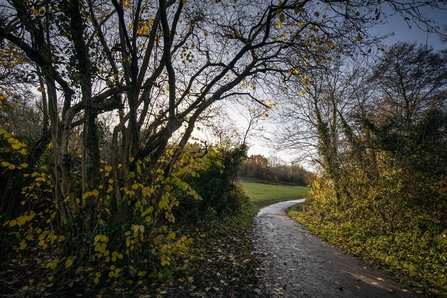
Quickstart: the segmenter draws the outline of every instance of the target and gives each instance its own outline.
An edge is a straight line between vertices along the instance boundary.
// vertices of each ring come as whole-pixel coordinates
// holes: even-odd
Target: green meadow
[[[310,187],[303,186],[299,186],[277,185],[258,183],[254,182],[240,181],[240,183],[244,186],[247,193],[251,201],[256,207],[260,208],[279,202],[283,201],[299,199],[304,198]]]

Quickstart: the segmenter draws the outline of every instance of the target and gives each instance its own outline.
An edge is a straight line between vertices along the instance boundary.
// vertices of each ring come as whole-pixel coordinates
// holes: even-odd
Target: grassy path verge
[[[362,222],[357,222],[341,216],[337,218],[332,214],[326,218],[319,216],[318,212],[309,210],[305,204],[297,204],[289,210],[289,215],[310,231],[322,239],[361,259],[388,276],[392,277],[401,284],[405,284],[411,287],[413,291],[426,297],[447,297],[447,247],[446,232],[440,234],[432,231],[421,232],[417,230],[399,229],[392,231],[383,231],[373,234],[369,232],[368,227],[377,226],[374,222],[375,218],[371,218]],[[319,205],[313,207],[322,209]]]

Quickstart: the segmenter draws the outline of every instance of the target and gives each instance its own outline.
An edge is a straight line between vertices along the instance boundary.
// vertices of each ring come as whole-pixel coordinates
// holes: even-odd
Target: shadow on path
[[[335,247],[319,239],[286,214],[287,210],[295,204],[305,202],[303,199],[278,203],[261,209],[254,219],[254,243],[256,256],[262,267],[266,289],[271,297],[417,297],[421,296],[413,294],[405,287],[394,282],[389,278],[371,268],[364,267],[358,260]]]

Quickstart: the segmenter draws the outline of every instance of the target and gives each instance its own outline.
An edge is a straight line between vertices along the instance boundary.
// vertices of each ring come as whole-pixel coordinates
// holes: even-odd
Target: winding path
[[[271,297],[386,297],[421,297],[410,292],[407,288],[394,282],[387,277],[373,269],[366,267],[353,257],[346,254],[342,251],[319,239],[286,214],[287,209],[298,203],[303,203],[303,199],[278,203],[261,209],[254,220],[254,239],[255,253],[262,267],[266,290]]]

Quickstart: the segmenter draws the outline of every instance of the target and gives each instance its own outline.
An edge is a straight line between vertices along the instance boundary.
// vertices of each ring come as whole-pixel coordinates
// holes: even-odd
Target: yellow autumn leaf
[[[294,10],[296,15],[297,14],[298,14],[305,11],[305,9],[301,7],[297,6],[297,8],[296,6]]]
[[[175,239],[176,235],[176,233],[174,232],[170,232],[167,237],[166,239],[168,240]]]
[[[283,27],[282,22],[278,22],[277,27],[279,29],[281,29]]]
[[[146,275],[146,271],[138,271],[137,275],[141,277],[145,276]]]
[[[101,253],[104,253],[106,251],[106,247],[105,243],[104,243],[100,245],[97,251]]]
[[[280,20],[280,22],[284,22],[285,20],[285,14],[283,13],[281,13],[279,18]]]
[[[26,223],[27,219],[27,218],[26,216],[22,216],[18,218],[17,221],[17,225],[20,226],[24,225]]]
[[[356,38],[356,41],[360,42],[360,40],[361,42],[363,38],[359,35],[361,34],[358,34]]]
[[[74,257],[70,257],[66,260],[65,264],[65,268],[67,268],[71,267],[73,263],[76,258],[76,256]]]
[[[41,86],[42,87],[37,88],[37,91],[41,92],[45,92],[45,88]]]
[[[55,269],[57,265],[58,261],[58,259],[54,259],[54,260],[47,264],[46,263],[46,268],[53,269]]]
[[[15,150],[17,150],[21,148],[21,147],[20,143],[14,143],[11,147]]]
[[[138,30],[138,34],[140,35],[144,35],[148,34],[150,28],[149,27],[147,24],[145,24]]]

